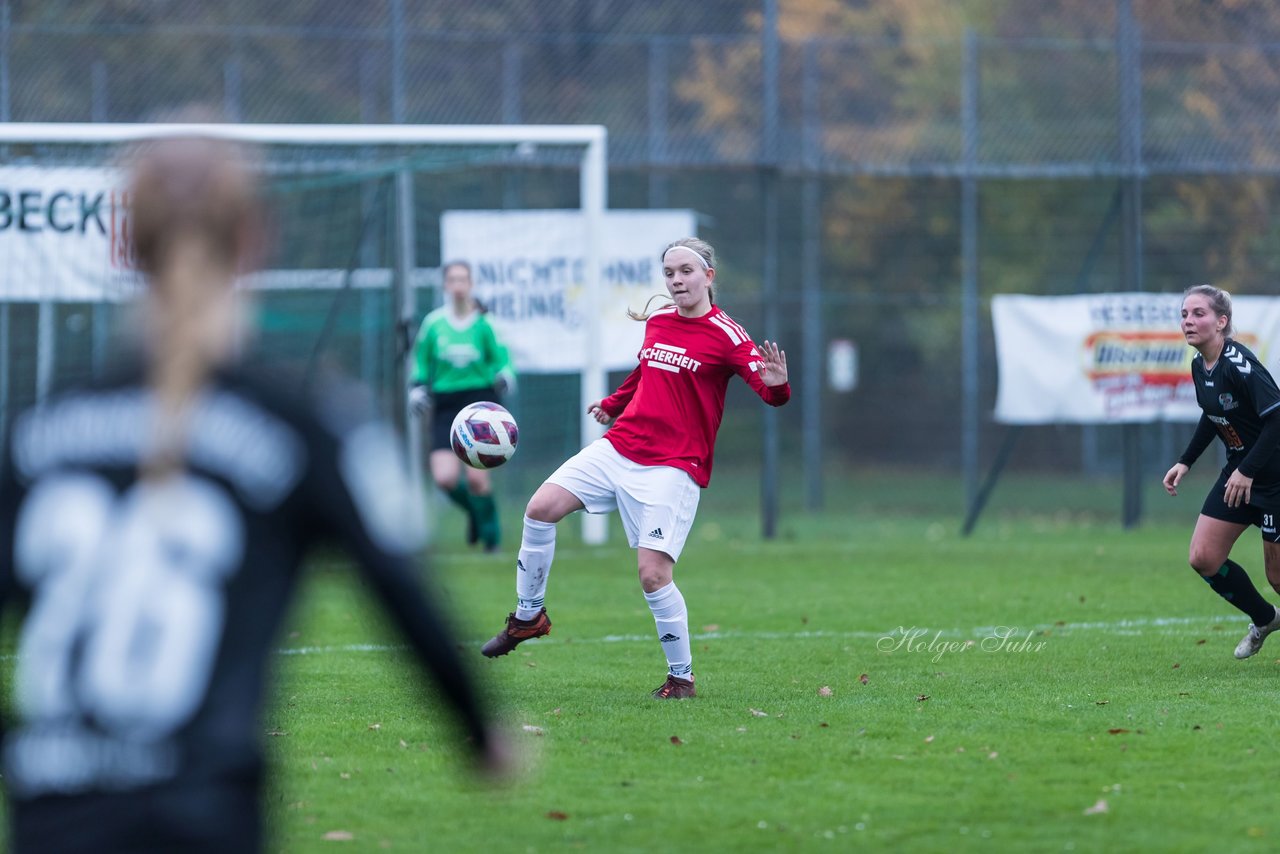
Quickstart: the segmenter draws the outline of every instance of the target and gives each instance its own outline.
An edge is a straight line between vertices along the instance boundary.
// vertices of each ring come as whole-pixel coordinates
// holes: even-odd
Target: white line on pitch
[[[740,631],[719,631],[696,633],[691,637],[695,641],[731,639],[784,640],[858,639],[901,638],[904,632],[920,632],[914,637],[931,638],[940,635],[943,639],[966,638],[980,639],[1002,633],[1018,634],[1049,632],[1060,633],[1076,631],[1136,634],[1144,630],[1162,630],[1162,634],[1176,634],[1169,629],[1186,626],[1223,624],[1230,616],[1210,616],[1144,618],[1110,621],[1074,622],[1034,625],[1023,627],[1008,625],[961,628],[940,628],[920,626],[897,626],[881,631],[852,630],[848,631],[817,630],[792,632]],[[340,653],[383,652],[407,650],[408,646],[401,644],[347,644],[282,648],[277,651],[282,655],[322,655]],[[596,638],[540,638],[529,642],[541,645],[652,642],[653,634],[629,634],[625,635],[608,635]],[[14,660],[16,655],[1,655],[0,661]],[[464,646],[474,644],[481,641],[463,641]]]
[[[1058,633],[1076,631],[1128,634],[1153,629],[1169,635],[1169,629],[1200,624],[1218,624],[1224,621],[1223,616],[1203,617],[1170,617],[1033,625],[1025,628],[1011,625],[960,628],[905,627],[899,626],[881,631],[832,631],[818,630],[793,632],[721,631],[694,633],[692,639],[696,641],[731,639],[777,640],[838,639],[872,639],[901,637],[904,632],[921,632],[917,637],[930,638],[940,634],[944,638],[982,638],[1010,632],[1018,634],[1049,632]],[[350,652],[382,652],[408,649],[402,645],[352,644],[354,645],[294,647],[278,650],[282,655],[308,655]],[[529,642],[542,645],[555,644],[585,644],[651,642],[655,637],[650,634],[628,634],[588,638],[540,638]]]

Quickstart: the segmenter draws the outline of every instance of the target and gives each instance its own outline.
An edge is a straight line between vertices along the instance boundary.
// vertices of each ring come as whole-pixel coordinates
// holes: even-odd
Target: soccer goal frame
[[[602,356],[601,309],[601,244],[607,200],[607,129],[600,125],[329,125],[182,123],[0,123],[0,146],[52,144],[120,145],[177,135],[203,135],[265,146],[291,144],[321,147],[532,145],[580,148],[580,208],[584,223],[583,250],[585,276],[582,313],[586,320],[584,357],[580,375],[580,437],[583,447],[603,434],[603,428],[587,414],[587,404],[605,396],[607,379]],[[394,213],[395,260],[392,281],[397,327],[408,328],[414,313],[411,279],[416,259],[412,170],[407,167],[396,175]],[[45,332],[53,333],[52,300],[40,302],[40,334],[37,357],[37,377],[52,376],[53,347],[45,342]],[[409,442],[415,474],[421,472],[416,420],[408,414],[401,394],[397,413]],[[584,516],[583,537],[589,544],[603,543],[607,535],[603,516]],[[398,385],[407,392],[410,352],[398,365]],[[13,162],[10,148],[0,148],[0,166]]]

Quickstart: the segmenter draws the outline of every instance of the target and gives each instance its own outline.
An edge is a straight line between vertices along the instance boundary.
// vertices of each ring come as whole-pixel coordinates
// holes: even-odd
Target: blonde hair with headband
[[[668,244],[664,249],[661,257],[664,264],[667,254],[676,249],[683,249],[695,256],[705,271],[714,269],[716,265],[715,250],[710,244],[703,240],[693,237],[689,237],[676,240]],[[655,295],[646,302],[643,312],[636,312],[628,308],[628,315],[632,320],[645,321],[657,310],[673,307],[675,305],[664,295]],[[714,284],[709,284],[710,302],[715,305],[715,291]],[[653,302],[659,299],[666,299],[665,303],[656,309],[651,309]]]

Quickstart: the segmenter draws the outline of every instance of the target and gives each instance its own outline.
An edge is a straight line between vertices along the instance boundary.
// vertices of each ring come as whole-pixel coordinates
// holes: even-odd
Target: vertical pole
[[[1131,0],[1119,0],[1117,10],[1117,71],[1120,90],[1118,125],[1122,162],[1124,167],[1121,188],[1121,249],[1122,281],[1125,290],[1138,291],[1144,290],[1142,262],[1141,143],[1142,136],[1139,37]],[[1138,424],[1123,424],[1124,488],[1123,527],[1131,528],[1140,524],[1142,513],[1142,426]]]
[[[379,314],[380,289],[369,288],[357,290],[361,311],[361,374],[369,388],[375,388],[380,366],[379,355],[386,352],[380,348],[379,333],[383,323]],[[377,121],[376,74],[376,58],[370,50],[361,54],[358,67],[358,91],[361,123],[369,124]],[[379,237],[383,232],[369,226],[360,237],[359,267],[366,270],[378,269],[383,252]],[[373,204],[381,198],[385,204],[385,197],[378,193],[377,180],[361,183],[361,226],[378,222],[371,216]],[[411,285],[408,289],[410,308],[410,325],[416,314],[415,296]],[[395,331],[399,328],[393,325],[392,353],[396,353],[400,343]],[[401,388],[395,383],[397,371],[392,370],[392,394],[398,394]]]
[[[764,258],[762,276],[762,309],[764,324],[764,338],[774,341],[777,334],[777,318],[776,313],[778,266],[779,100],[779,45],[777,0],[764,0],[765,16],[763,32],[763,152]],[[778,473],[779,445],[777,413],[773,407],[766,407],[763,416],[763,433],[761,490],[762,536],[771,540],[776,536],[779,492]]]
[[[668,118],[668,75],[667,46],[664,37],[656,36],[649,39],[648,108],[649,203],[650,208],[663,208],[668,206]]]
[[[91,374],[95,380],[101,378],[105,372],[110,334],[110,303],[104,300],[99,300],[91,306]],[[5,351],[0,347],[0,355]]]
[[[231,122],[241,122],[243,115],[243,80],[242,61],[239,55],[239,38],[237,38],[233,50],[236,54],[225,61],[223,69],[224,89],[224,100],[223,111],[227,120]]]
[[[10,372],[13,361],[10,352],[10,302],[0,303],[0,442],[6,437],[10,418]]]
[[[5,123],[11,121],[10,80],[11,25],[11,15],[10,0],[0,0],[0,122]]]
[[[801,217],[802,247],[801,259],[802,341],[802,417],[803,469],[806,510],[820,510],[824,504],[822,423],[823,417],[822,353],[825,340],[822,317],[821,248],[821,190],[818,177],[821,166],[821,131],[818,98],[818,43],[810,41],[804,47],[802,87],[804,179],[802,184]]]
[[[391,122],[402,124],[405,120],[405,63],[406,59],[405,38],[404,0],[390,0],[389,30],[391,75],[391,89],[390,102]]]
[[[962,119],[961,240],[962,264],[961,323],[961,376],[962,414],[961,456],[966,505],[973,508],[978,496],[980,437],[980,376],[978,238],[979,197],[976,170],[978,160],[979,132],[978,104],[980,89],[977,35],[972,29],[966,29],[963,48]]]
[[[512,40],[505,44],[502,56],[502,121],[506,124],[520,124],[522,115],[523,51],[522,46],[519,42]]]
[[[775,341],[777,336],[776,304],[778,285],[778,210],[779,206],[778,141],[778,76],[779,52],[777,0],[765,0],[764,57],[764,157],[765,167],[763,200],[764,208],[764,259],[762,275],[762,310],[765,339]],[[761,492],[762,537],[773,540],[777,532],[779,483],[778,474],[779,442],[776,410],[767,406],[763,414]]]
[[[106,123],[109,119],[108,69],[105,62],[101,60],[95,60],[91,65],[91,121],[95,123]]]
[[[43,299],[38,303],[37,328],[36,402],[42,402],[47,399],[53,388],[56,352],[56,304],[47,299]]]
[[[90,319],[91,375],[95,379],[101,376],[104,368],[107,331],[106,312],[106,303],[101,298],[90,305]],[[95,123],[104,123],[109,121],[110,110],[109,99],[109,74],[106,62],[99,59],[92,62],[90,71],[91,77],[91,120]]]
[[[520,124],[522,116],[523,49],[518,42],[510,41],[505,45],[502,55],[502,121],[507,124]],[[517,210],[523,207],[524,172],[518,166],[510,167],[502,168],[502,208],[508,210]]]
[[[394,373],[392,411],[407,437],[411,476],[419,493],[424,490],[422,448],[419,420],[408,410],[407,399],[412,355],[411,348],[403,348],[413,316],[413,298],[412,277],[416,264],[416,240],[413,172],[405,167],[395,174],[395,260],[391,306],[395,336],[396,369]]]
[[[602,290],[604,283],[601,274],[601,244],[607,200],[607,180],[606,131],[601,127],[599,137],[588,144],[582,160],[580,200],[584,224],[583,312],[585,319],[585,348],[581,390],[581,439],[584,447],[604,434],[602,426],[587,414],[587,405],[605,397],[607,379],[602,356]],[[606,516],[584,514],[582,532],[584,543],[601,544],[607,540]]]
[[[361,123],[375,123],[378,119],[376,90],[377,59],[373,51],[365,51],[361,56],[358,68],[359,104]]]

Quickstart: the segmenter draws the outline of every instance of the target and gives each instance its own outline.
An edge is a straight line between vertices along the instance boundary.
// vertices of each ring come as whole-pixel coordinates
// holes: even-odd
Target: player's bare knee
[[[558,523],[566,514],[561,508],[558,494],[544,489],[538,489],[526,504],[525,515],[532,520],[550,523]]]
[[[673,564],[653,555],[646,555],[642,553],[638,565],[640,584],[645,593],[651,593],[662,588],[671,583],[673,579]]]
[[[1193,546],[1189,554],[1188,563],[1197,573],[1204,577],[1210,577],[1217,573],[1225,561],[1225,556],[1211,554],[1204,550],[1198,549]]]

